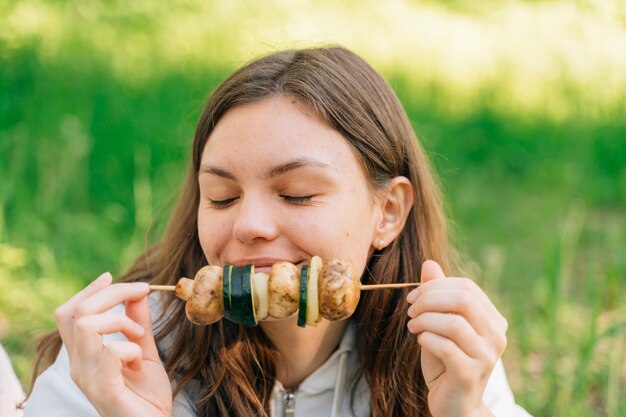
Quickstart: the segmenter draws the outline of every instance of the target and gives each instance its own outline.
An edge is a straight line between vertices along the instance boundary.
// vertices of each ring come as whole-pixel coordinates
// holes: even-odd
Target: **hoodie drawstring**
[[[283,393],[283,417],[295,417],[295,395],[294,391],[289,389],[285,389]]]

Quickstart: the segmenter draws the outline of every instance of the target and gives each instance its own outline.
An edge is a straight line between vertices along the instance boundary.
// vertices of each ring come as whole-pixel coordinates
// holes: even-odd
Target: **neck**
[[[302,381],[323,364],[337,347],[342,337],[348,320],[332,321],[322,320],[317,326],[303,328],[296,326],[296,316],[285,319],[278,321],[265,321],[260,324],[263,331],[276,347],[280,353],[282,359],[277,365],[277,378],[286,389],[296,389]]]

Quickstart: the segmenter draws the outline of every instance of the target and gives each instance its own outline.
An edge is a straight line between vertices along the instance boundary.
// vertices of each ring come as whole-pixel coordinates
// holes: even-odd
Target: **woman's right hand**
[[[106,272],[55,311],[55,317],[60,334],[68,353],[70,364],[70,373],[73,380],[102,416],[117,417],[134,415],[147,416],[171,416],[172,392],[168,377],[160,360],[153,334],[151,317],[148,302],[149,286],[145,283],[123,283],[111,285],[112,277]],[[129,341],[116,341],[103,345],[103,335],[121,332]],[[121,303],[125,303],[126,314],[106,312]]]

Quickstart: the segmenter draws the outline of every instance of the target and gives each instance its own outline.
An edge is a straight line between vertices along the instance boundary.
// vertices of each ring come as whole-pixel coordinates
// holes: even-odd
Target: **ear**
[[[376,249],[381,250],[395,240],[401,232],[405,224],[408,215],[413,205],[413,187],[409,180],[403,176],[398,176],[389,181],[384,195],[380,202],[380,218],[375,227],[372,245]]]

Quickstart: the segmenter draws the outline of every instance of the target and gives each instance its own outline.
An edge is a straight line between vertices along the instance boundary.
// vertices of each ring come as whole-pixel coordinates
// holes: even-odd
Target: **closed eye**
[[[207,199],[209,200],[209,204],[214,208],[223,208],[228,206],[235,202],[235,201],[239,199],[239,197],[234,197],[236,198],[232,198],[223,200],[215,200]]]
[[[297,196],[281,195],[282,198],[286,201],[293,204],[303,204],[308,202],[311,201],[314,196],[313,195],[307,196]]]

